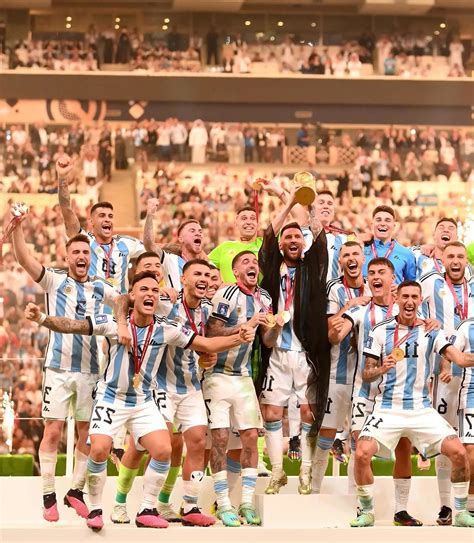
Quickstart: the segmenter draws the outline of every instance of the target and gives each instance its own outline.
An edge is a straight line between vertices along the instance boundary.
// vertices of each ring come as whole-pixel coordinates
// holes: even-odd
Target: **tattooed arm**
[[[162,257],[162,250],[155,241],[154,220],[154,215],[158,208],[158,198],[150,198],[147,202],[147,213],[144,226],[143,239],[144,244],[147,251],[152,251],[157,253],[160,258]]]
[[[310,229],[313,235],[313,239],[316,239],[319,235],[323,228],[316,214],[316,211],[314,201],[309,207]]]
[[[77,235],[80,231],[81,227],[78,218],[72,209],[70,195],[68,185],[69,175],[73,168],[73,164],[69,158],[63,158],[55,164],[58,178],[58,193],[59,203],[66,229],[67,236],[70,237]]]
[[[391,369],[396,366],[396,361],[391,354],[382,360],[381,366],[378,359],[369,356],[365,356],[365,364],[362,377],[364,382],[374,382]]]
[[[29,302],[25,310],[25,318],[40,324],[55,332],[66,333],[70,334],[91,335],[92,333],[92,327],[89,319],[85,320],[76,320],[63,317],[56,317],[43,315],[38,306]]]
[[[132,340],[131,335],[128,329],[127,318],[128,313],[131,306],[132,305],[128,294],[118,296],[115,300],[114,307],[114,314],[117,322],[118,332],[118,339],[119,343],[126,346],[130,346]]]

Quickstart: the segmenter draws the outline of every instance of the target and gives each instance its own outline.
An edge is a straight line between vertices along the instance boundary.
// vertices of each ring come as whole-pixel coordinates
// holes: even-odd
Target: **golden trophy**
[[[296,192],[295,197],[297,202],[302,205],[306,206],[311,204],[314,200],[316,196],[316,187],[315,189],[316,182],[314,176],[310,172],[306,171],[302,171],[295,174],[292,181],[293,184],[296,188]]]

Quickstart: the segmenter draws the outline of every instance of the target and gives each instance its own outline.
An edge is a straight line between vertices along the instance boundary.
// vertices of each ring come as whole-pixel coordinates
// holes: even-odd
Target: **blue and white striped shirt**
[[[103,312],[105,303],[112,308],[115,299],[118,295],[114,288],[102,278],[90,277],[84,282],[79,282],[70,277],[66,271],[43,268],[41,275],[38,282],[45,292],[45,303],[47,315],[82,320],[88,316]],[[96,338],[90,338],[79,335],[63,334],[51,331],[45,358],[45,367],[74,372],[97,374],[99,370],[98,361],[98,347]]]
[[[474,352],[474,318],[469,318],[458,325],[453,335],[449,338],[451,343],[462,352],[473,354]],[[474,367],[465,367],[463,371],[460,393],[459,409],[470,409],[474,408]]]

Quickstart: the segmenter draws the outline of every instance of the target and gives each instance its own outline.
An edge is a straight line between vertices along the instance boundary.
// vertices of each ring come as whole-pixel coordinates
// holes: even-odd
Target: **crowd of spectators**
[[[413,34],[396,32],[378,35],[365,31],[358,39],[342,41],[339,45],[325,45],[324,40],[299,39],[298,35],[277,36],[267,35],[247,39],[238,34],[231,36],[225,36],[212,27],[204,37],[197,34],[188,35],[180,32],[174,27],[165,35],[148,34],[144,36],[136,27],[131,31],[124,27],[117,31],[107,30],[99,33],[92,24],[87,32],[72,39],[41,39],[23,40],[10,47],[8,61],[2,62],[12,68],[41,68],[53,70],[84,71],[93,71],[111,64],[121,65],[122,69],[162,72],[201,71],[213,66],[214,72],[249,73],[254,72],[315,74],[340,77],[357,77],[374,73],[387,76],[418,77],[439,76],[460,77],[465,75],[463,57],[464,47],[458,36],[452,32],[446,32],[443,38],[439,35],[430,35],[421,31]]]

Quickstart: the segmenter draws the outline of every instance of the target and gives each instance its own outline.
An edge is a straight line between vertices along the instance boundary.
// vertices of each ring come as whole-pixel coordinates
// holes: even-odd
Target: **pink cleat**
[[[180,513],[181,521],[184,526],[199,526],[206,527],[214,525],[216,521],[215,517],[204,515],[199,508],[196,506],[186,513],[185,514],[182,507]]]
[[[67,493],[64,498],[64,504],[68,507],[72,508],[76,511],[77,515],[83,518],[88,518],[89,512],[87,505],[85,504],[83,491],[76,489],[70,489]]]
[[[56,494],[54,493],[47,494],[43,496],[43,517],[46,521],[51,522],[57,522],[59,519],[59,514],[57,506]]]
[[[167,528],[170,524],[158,514],[156,508],[151,509],[145,509],[138,513],[135,520],[136,527],[155,528]]]
[[[90,512],[87,518],[86,525],[94,531],[99,531],[103,528],[104,524],[102,515],[102,511],[101,509],[97,509]]]

